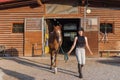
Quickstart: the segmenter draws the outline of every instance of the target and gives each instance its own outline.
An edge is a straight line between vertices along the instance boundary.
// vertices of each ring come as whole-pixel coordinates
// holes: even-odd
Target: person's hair
[[[81,27],[77,30],[79,31],[83,31],[84,33],[84,29]]]

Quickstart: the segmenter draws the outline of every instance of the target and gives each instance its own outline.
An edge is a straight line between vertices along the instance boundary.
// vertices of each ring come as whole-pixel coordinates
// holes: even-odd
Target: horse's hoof
[[[55,74],[57,74],[57,67],[55,67],[54,70],[55,70]]]

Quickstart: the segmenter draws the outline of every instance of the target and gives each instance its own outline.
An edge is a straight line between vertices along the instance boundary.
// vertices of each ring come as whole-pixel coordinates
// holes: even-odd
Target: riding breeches
[[[76,53],[76,57],[79,64],[84,65],[85,63],[85,49],[83,48],[76,48],[75,53]]]

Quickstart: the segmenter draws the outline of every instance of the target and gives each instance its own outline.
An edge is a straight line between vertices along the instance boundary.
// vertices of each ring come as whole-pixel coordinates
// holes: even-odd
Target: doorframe
[[[83,18],[84,19],[83,17],[76,17],[78,18],[74,17],[76,18],[70,17],[45,17],[44,20],[44,26],[46,26],[45,23],[46,20],[49,19],[80,19],[80,23],[79,21],[81,27],[82,25],[83,27],[84,22]],[[97,33],[98,37],[98,41],[99,39],[99,24],[100,22],[99,17],[93,16],[92,17],[88,17],[85,19],[93,18],[97,18],[97,21],[98,25],[97,23],[98,29],[98,35]],[[99,53],[99,42],[98,45],[97,49],[98,47],[98,55]],[[44,33],[43,34],[44,36]],[[44,47],[43,46],[43,48],[44,48]]]
[[[80,20],[79,25],[81,25],[81,17],[76,17],[78,18],[74,17],[76,18],[70,17],[44,17],[43,20],[44,18],[43,23],[43,27],[44,25],[43,30],[43,36],[44,34],[43,39],[43,44],[42,42],[43,46],[42,49],[43,47],[43,55],[45,55],[45,45],[44,41],[45,35],[44,29],[46,25],[46,20],[49,19],[79,19]]]

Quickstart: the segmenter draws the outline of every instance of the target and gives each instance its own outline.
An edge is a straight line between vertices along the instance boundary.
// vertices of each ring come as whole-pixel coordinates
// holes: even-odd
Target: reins
[[[63,54],[64,54],[64,59],[66,63],[67,61],[69,58],[68,59],[68,54],[64,52],[61,46],[60,47],[60,48]]]
[[[64,52],[60,44],[59,40],[58,39],[59,44],[59,48],[58,53],[61,49],[61,51],[64,56],[64,59],[66,63],[67,61],[69,58],[68,59],[68,54]],[[58,21],[58,23],[59,23],[59,22]]]

